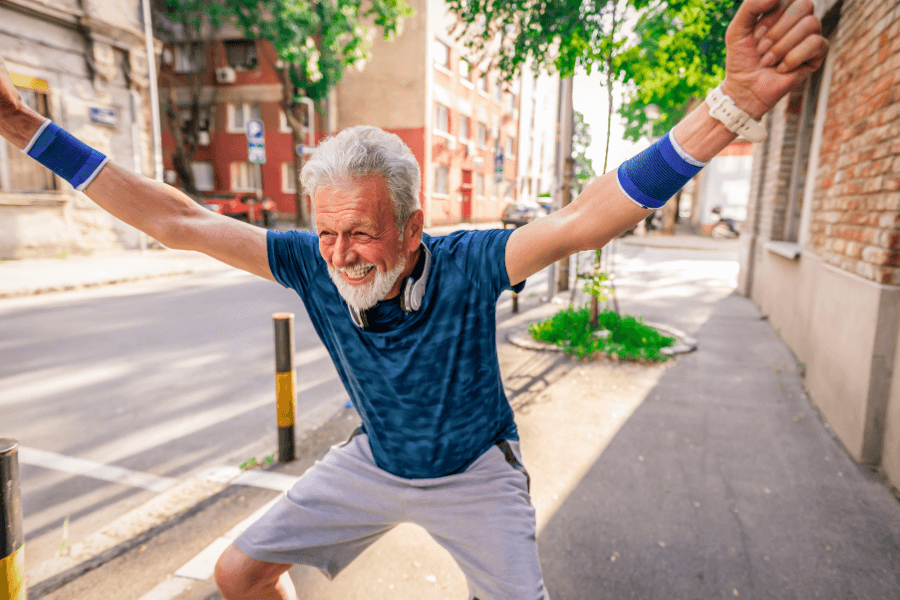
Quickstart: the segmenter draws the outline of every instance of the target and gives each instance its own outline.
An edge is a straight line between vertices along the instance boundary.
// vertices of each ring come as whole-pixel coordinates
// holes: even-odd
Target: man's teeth
[[[366,266],[362,266],[345,268],[341,270],[346,274],[348,278],[353,279],[361,279],[375,266],[371,265]]]

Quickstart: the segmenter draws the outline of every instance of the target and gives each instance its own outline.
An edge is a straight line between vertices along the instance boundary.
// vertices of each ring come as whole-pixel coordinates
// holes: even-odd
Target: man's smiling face
[[[330,275],[342,296],[348,303],[361,310],[371,308],[377,301],[395,297],[399,292],[402,281],[412,273],[421,236],[422,214],[419,210],[411,216],[402,233],[398,230],[394,217],[390,192],[383,177],[375,175],[366,175],[342,180],[330,187],[317,190],[315,199],[317,228],[321,255],[328,265]]]

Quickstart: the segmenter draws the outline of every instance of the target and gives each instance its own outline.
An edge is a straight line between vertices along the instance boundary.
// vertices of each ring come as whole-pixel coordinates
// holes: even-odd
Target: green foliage
[[[592,145],[592,139],[590,131],[590,127],[584,120],[583,114],[574,110],[574,124],[572,144],[572,155],[575,161],[573,175],[580,192],[596,175],[591,160],[587,158],[586,153],[587,149]]]
[[[624,41],[610,35],[615,23],[619,23],[626,4],[646,0],[594,0],[587,2],[580,0],[446,0],[449,10],[457,14],[460,22],[454,31],[468,48],[493,60],[507,81],[513,80],[530,61],[535,73],[548,69],[558,70],[563,77],[571,76],[580,64],[590,72],[593,67],[601,68],[606,54]]]
[[[661,110],[661,116],[651,124],[653,136],[660,136],[673,127],[684,116],[692,101],[704,98],[707,92],[724,78],[725,50],[724,38],[727,27],[738,8],[741,0],[671,0],[653,2],[641,14],[634,31],[637,40],[635,44],[621,51],[614,59],[613,66],[617,80],[629,85],[630,91],[619,113],[626,121],[625,138],[636,141],[648,133],[648,121],[644,111],[645,105],[656,104]]]
[[[610,279],[608,274],[600,270],[602,249],[596,250],[595,259],[593,263],[593,269],[587,273],[577,273],[576,278],[586,280],[582,291],[596,298],[599,303],[605,302],[608,298],[611,287],[605,283]]]
[[[595,330],[589,326],[590,312],[589,305],[580,308],[568,307],[559,311],[546,320],[529,326],[529,332],[534,339],[559,346],[566,353],[581,359],[589,359],[598,353],[616,357],[623,360],[663,362],[669,358],[659,350],[674,344],[675,339],[661,334],[656,330],[644,324],[641,319],[628,315],[619,315],[611,310],[600,312],[598,316],[599,328]],[[593,334],[599,330],[607,330],[611,334],[604,338]]]
[[[626,139],[637,140],[649,130],[643,107],[653,103],[660,107],[662,115],[652,126],[654,136],[663,134],[682,118],[693,99],[702,99],[708,90],[723,78],[725,53],[724,34],[741,1],[739,0],[449,0],[448,7],[460,17],[457,32],[468,47],[487,56],[491,55],[506,79],[511,81],[529,61],[534,71],[553,70],[568,78],[580,66],[589,74],[596,70],[615,77],[630,89],[625,105],[619,111],[626,121]],[[621,27],[625,19],[635,14],[639,16],[632,36]]]

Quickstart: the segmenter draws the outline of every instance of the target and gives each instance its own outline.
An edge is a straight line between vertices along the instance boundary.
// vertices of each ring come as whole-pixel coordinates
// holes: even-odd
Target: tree
[[[582,113],[575,111],[574,116],[573,142],[572,144],[574,163],[574,170],[573,177],[577,184],[579,194],[596,175],[591,160],[587,158],[586,153],[587,149],[592,145],[592,139],[590,131],[590,126],[584,121],[584,117]]]
[[[228,0],[226,4],[234,21],[248,39],[265,39],[273,44],[280,68],[283,90],[281,105],[293,134],[294,146],[303,144],[303,98],[321,103],[340,80],[346,68],[352,66],[362,69],[370,55],[372,36],[363,21],[371,18],[388,41],[401,32],[403,19],[414,13],[404,0],[321,0]],[[302,190],[297,186],[296,196],[298,225],[307,225],[309,219]],[[302,166],[302,156],[295,154],[295,167],[298,174]]]
[[[618,79],[631,89],[619,112],[626,122],[625,138],[636,141],[648,133],[648,119],[643,108],[654,103],[661,109],[661,116],[650,124],[651,137],[663,135],[683,118],[693,102],[702,99],[708,91],[724,78],[725,45],[724,40],[725,31],[737,10],[741,0],[670,0],[653,2],[641,14],[634,30],[637,42],[618,53],[612,65]]]
[[[683,117],[692,100],[699,99],[724,76],[724,33],[741,0],[509,0],[448,0],[448,5],[460,18],[455,33],[472,50],[480,53],[499,68],[506,79],[513,79],[529,63],[535,72],[546,69],[559,72],[562,77],[571,76],[580,65],[590,75],[594,70],[606,74],[610,98],[612,94],[611,79],[615,78],[630,88],[627,102],[619,111],[627,123],[626,138],[636,140],[647,133],[647,119],[643,109],[651,103],[661,107],[663,116],[653,123],[653,135],[663,134]],[[627,35],[621,25],[633,15],[638,16],[633,35]]]
[[[215,96],[205,95],[202,77],[206,69],[206,60],[210,38],[202,26],[207,20],[221,24],[222,5],[206,5],[201,2],[173,2],[166,0],[155,0],[152,5],[155,37],[174,46],[178,55],[173,57],[182,72],[168,77],[160,87],[168,92],[161,99],[161,107],[167,118],[170,132],[173,138],[173,167],[187,193],[196,197],[199,193],[191,166],[195,155],[201,144],[200,139],[202,132],[208,132],[213,119],[212,111],[215,104]]]

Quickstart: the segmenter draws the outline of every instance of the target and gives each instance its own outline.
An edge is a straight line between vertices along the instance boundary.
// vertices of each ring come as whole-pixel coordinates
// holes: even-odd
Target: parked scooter
[[[739,226],[735,220],[722,216],[722,206],[718,205],[711,210],[714,214],[719,215],[719,220],[713,227],[711,233],[712,237],[717,240],[722,239],[739,237]]]

